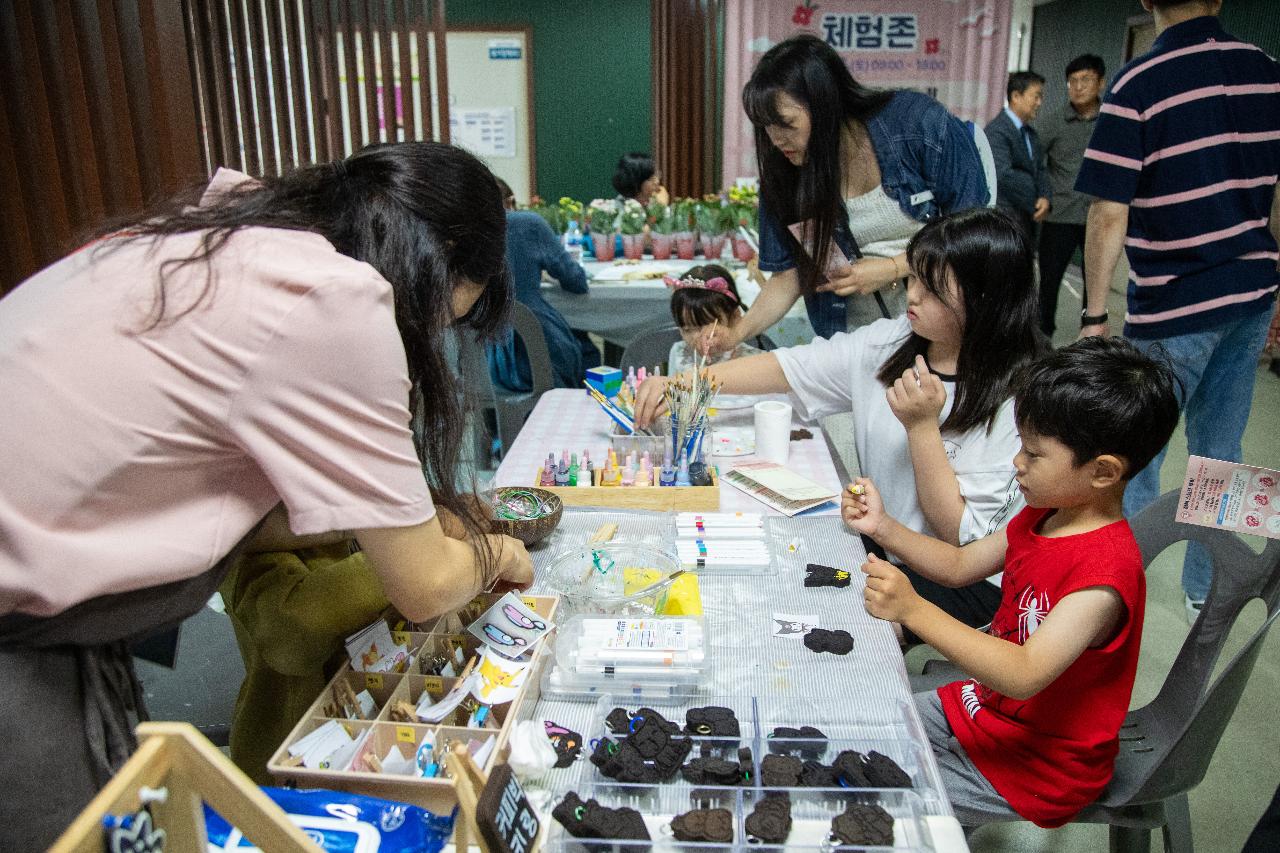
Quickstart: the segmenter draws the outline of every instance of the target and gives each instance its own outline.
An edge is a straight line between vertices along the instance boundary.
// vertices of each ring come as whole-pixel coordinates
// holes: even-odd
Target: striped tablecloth
[[[562,450],[580,454],[585,448],[594,460],[603,459],[608,448],[612,422],[584,390],[556,389],[544,393],[495,474],[494,485],[530,485],[532,474],[545,460],[548,453],[554,452],[558,460]],[[820,427],[806,425],[814,437],[791,442],[788,466],[793,472],[838,492],[843,485]],[[780,515],[728,483],[722,483],[720,510],[762,512]],[[718,412],[711,427],[751,427],[754,418],[750,408]],[[711,457],[722,474],[739,462],[754,460],[754,456]],[[839,506],[833,503],[826,508],[809,511],[806,515],[837,515]],[[797,420],[792,427],[802,426]]]

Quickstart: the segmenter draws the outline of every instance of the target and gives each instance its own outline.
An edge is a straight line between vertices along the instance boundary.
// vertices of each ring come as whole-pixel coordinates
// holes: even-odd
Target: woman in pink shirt
[[[354,535],[374,567],[390,602],[414,621],[456,608],[496,581],[527,588],[533,567],[519,541],[492,534],[453,484],[463,414],[444,350],[448,327],[463,324],[484,334],[498,329],[510,298],[504,267],[505,218],[495,179],[481,162],[461,150],[432,142],[370,147],[342,161],[256,181],[221,169],[200,198],[178,199],[123,226],[31,277],[0,302],[0,385],[16,403],[0,422],[6,465],[0,484],[0,738],[7,748],[0,771],[0,849],[44,849],[132,751],[132,711],[142,712],[127,643],[177,624],[207,601],[235,555],[257,530],[259,546],[279,549]],[[463,538],[445,537],[437,509],[460,520]]]

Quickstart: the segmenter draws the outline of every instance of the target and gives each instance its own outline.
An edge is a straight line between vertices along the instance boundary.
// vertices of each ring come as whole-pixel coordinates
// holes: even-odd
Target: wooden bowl
[[[559,524],[563,514],[563,504],[559,496],[542,488],[509,486],[494,488],[493,494],[500,497],[510,491],[526,491],[534,494],[545,501],[552,510],[549,514],[539,518],[527,520],[492,519],[492,530],[518,539],[528,547],[550,536]]]

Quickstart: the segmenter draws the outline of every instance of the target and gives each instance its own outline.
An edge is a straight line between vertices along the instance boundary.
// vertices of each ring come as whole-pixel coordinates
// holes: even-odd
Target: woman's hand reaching
[[[848,296],[854,294],[868,295],[899,279],[898,266],[894,259],[866,257],[858,259],[848,266],[840,270],[829,272],[827,281],[818,286],[817,290],[834,293],[839,296]]]

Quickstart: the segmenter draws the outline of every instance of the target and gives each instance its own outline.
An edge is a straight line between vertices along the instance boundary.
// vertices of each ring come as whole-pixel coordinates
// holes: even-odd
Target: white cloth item
[[[546,732],[544,723],[539,720],[524,720],[516,723],[509,740],[510,748],[508,762],[515,774],[522,780],[539,778],[555,766],[558,756]]]
[[[986,207],[994,207],[997,202],[997,176],[993,153],[988,139],[983,128],[976,123],[969,122],[982,165],[986,184],[989,189],[989,199]]]
[[[893,257],[904,252],[910,239],[923,225],[903,212],[898,202],[893,199],[879,185],[864,195],[844,199],[850,233],[863,255],[870,257]]]
[[[888,513],[911,529],[934,535],[919,504],[906,432],[888,405],[885,388],[876,378],[876,372],[911,332],[906,317],[876,322],[850,333],[839,333],[828,339],[815,339],[811,344],[774,351],[790,385],[797,412],[808,420],[852,409],[855,445],[863,474],[873,480],[881,494]],[[1013,460],[1020,446],[1010,398],[999,408],[989,433],[984,424],[961,434],[943,432],[943,443],[966,505],[958,531],[961,545],[987,535],[1005,525],[1025,504],[1016,484]],[[948,398],[939,419],[945,419],[954,401],[955,383],[944,381]]]

